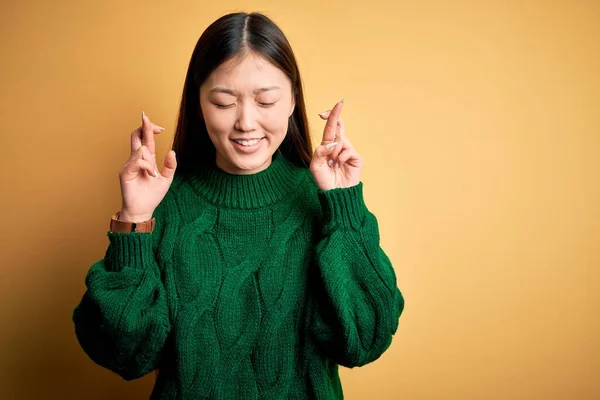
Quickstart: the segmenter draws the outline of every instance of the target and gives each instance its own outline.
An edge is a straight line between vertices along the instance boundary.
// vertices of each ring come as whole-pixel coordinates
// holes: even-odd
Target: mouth
[[[242,146],[247,147],[251,147],[255,146],[260,143],[261,140],[265,138],[256,138],[254,139],[246,139],[248,140],[242,139],[230,139],[234,142]]]

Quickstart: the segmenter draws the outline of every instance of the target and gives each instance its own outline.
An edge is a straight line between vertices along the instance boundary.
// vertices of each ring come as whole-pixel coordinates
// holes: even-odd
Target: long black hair
[[[181,174],[188,175],[215,164],[216,150],[208,134],[204,121],[200,115],[200,102],[199,97],[200,87],[210,74],[214,70],[222,63],[236,57],[252,52],[266,59],[285,73],[291,82],[295,105],[293,113],[289,118],[287,134],[279,149],[290,161],[299,166],[309,167],[312,149],[304,100],[302,83],[297,62],[289,42],[279,27],[265,15],[258,13],[246,13],[240,12],[222,16],[214,22],[203,32],[196,45],[191,58],[186,77],[173,146],[177,156],[177,171]]]

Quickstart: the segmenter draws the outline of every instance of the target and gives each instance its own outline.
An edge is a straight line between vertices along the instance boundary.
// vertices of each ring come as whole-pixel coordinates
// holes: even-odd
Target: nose
[[[238,111],[236,120],[235,129],[242,132],[253,132],[256,128],[257,122],[257,118],[256,111],[252,103],[248,102],[239,102],[237,109]]]

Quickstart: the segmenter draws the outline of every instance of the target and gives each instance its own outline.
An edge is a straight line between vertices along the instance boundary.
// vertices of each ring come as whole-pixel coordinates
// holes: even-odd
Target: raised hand
[[[344,122],[340,114],[343,106],[343,100],[335,105],[333,109],[319,114],[321,118],[327,120],[324,130],[323,137],[321,145],[316,148],[310,166],[313,177],[318,187],[322,190],[328,190],[338,188],[345,188],[357,185],[360,181],[360,176],[363,166],[363,162],[361,158],[355,150],[345,134],[345,129]]]
[[[158,171],[156,163],[154,134],[158,134],[165,129],[152,123],[146,115],[142,112],[142,125],[131,133],[131,153],[129,159],[120,170],[120,180],[122,200],[122,207],[119,219],[124,221],[135,222],[150,220],[155,209],[165,196],[172,182],[177,164],[174,150],[170,150],[164,161],[162,172]]]

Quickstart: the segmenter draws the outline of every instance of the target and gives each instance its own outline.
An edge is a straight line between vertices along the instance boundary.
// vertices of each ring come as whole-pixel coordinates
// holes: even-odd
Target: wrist
[[[120,210],[116,215],[117,220],[125,222],[131,222],[131,223],[135,222],[135,223],[148,221],[152,219],[152,213],[148,214],[132,214],[128,212],[125,210]]]
[[[115,233],[130,233],[134,232],[139,233],[149,233],[153,232],[155,224],[155,219],[146,215],[131,215],[127,214],[123,217],[120,215],[121,211],[112,216],[110,223],[110,232]]]

